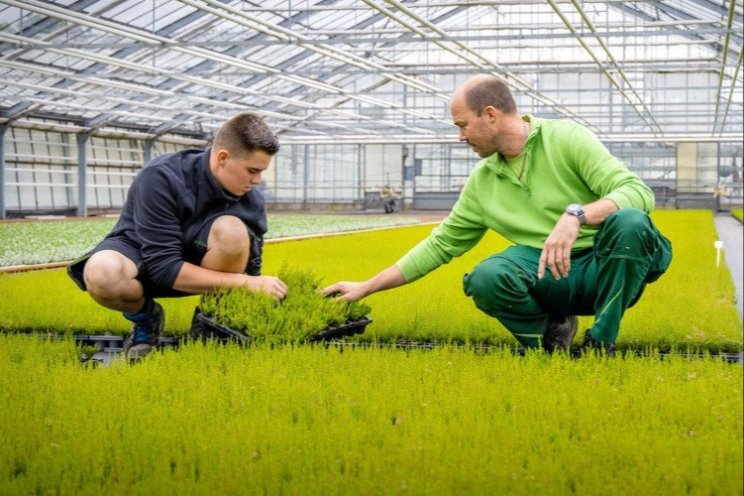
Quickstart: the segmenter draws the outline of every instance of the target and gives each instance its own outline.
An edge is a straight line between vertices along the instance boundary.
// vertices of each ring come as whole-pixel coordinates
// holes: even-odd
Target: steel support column
[[[5,219],[6,217],[5,185],[5,143],[4,139],[5,133],[8,128],[8,123],[0,125],[0,219]]]
[[[77,216],[82,217],[87,216],[87,144],[89,136],[90,136],[88,132],[77,134],[78,154],[78,199]]]
[[[143,142],[143,167],[148,164],[151,160],[152,156],[152,149],[155,141],[150,139]]]
[[[310,145],[305,144],[303,148],[303,191],[302,208],[306,210],[308,198],[309,172],[309,149]],[[315,147],[313,147],[313,151],[315,151]]]

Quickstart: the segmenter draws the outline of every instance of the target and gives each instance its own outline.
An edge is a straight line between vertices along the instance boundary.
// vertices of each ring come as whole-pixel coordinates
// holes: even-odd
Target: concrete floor
[[[742,223],[733,217],[728,213],[722,213],[715,216],[714,218],[719,237],[723,244],[722,250],[725,254],[725,262],[731,273],[736,289],[736,304],[740,315],[744,320],[744,250],[743,246],[744,242],[744,229]]]

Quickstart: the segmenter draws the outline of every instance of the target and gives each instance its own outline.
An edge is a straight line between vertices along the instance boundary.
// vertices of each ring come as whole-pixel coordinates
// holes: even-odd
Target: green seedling
[[[295,343],[309,341],[320,332],[327,328],[358,320],[371,311],[369,306],[359,302],[350,303],[336,299],[323,297],[319,293],[321,278],[310,270],[298,270],[282,269],[277,275],[288,285],[289,291],[284,300],[280,301],[271,296],[243,288],[231,289],[223,289],[203,295],[199,304],[201,311],[215,322],[247,335],[253,342],[284,343]]]
[[[657,282],[647,287],[641,300],[624,315],[617,347],[643,350],[647,348],[739,352],[742,348],[742,322],[736,307],[734,283],[726,263],[727,253],[721,252],[721,267],[715,270],[716,252],[711,248],[718,237],[711,211],[655,211],[651,218],[673,244],[674,258],[669,271]],[[375,294],[362,301],[374,308],[369,315],[375,322],[361,335],[350,339],[393,343],[399,340],[475,343],[514,346],[514,338],[494,319],[479,311],[462,292],[462,276],[482,260],[508,246],[508,241],[490,232],[474,249],[418,281],[400,288]],[[130,323],[118,313],[103,308],[75,286],[61,269],[0,276],[0,331],[20,331],[128,335]],[[321,277],[325,286],[340,280],[363,280],[392,264],[409,249],[430,233],[432,226],[412,226],[379,231],[269,244],[265,245],[264,274],[276,275],[285,266],[312,270]],[[188,332],[194,307],[198,305],[199,297],[161,299],[167,314],[165,335],[182,335]],[[592,317],[581,317],[579,334],[591,324]],[[689,225],[696,225],[695,237],[689,234]]]
[[[506,350],[478,354],[468,349],[398,350],[388,347],[256,346],[187,342],[176,351],[160,350],[135,366],[120,361],[105,367],[81,366],[72,340],[46,340],[0,334],[0,495],[196,494],[277,495],[542,495],[741,495],[742,487],[742,366],[712,359],[618,357],[613,359],[590,356],[578,359],[533,352],[517,358]]]
[[[77,219],[64,221],[13,222],[0,224],[0,267],[73,260],[89,250],[102,240],[115,224],[116,219]],[[415,224],[419,221],[412,217],[375,215],[366,216],[336,215],[308,215],[269,213],[269,229],[265,238],[269,239],[394,226]]]

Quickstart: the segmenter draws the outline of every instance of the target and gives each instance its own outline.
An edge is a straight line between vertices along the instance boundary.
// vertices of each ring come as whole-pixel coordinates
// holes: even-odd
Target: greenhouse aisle
[[[743,235],[744,230],[742,223],[729,214],[722,214],[714,217],[717,230],[719,234],[719,238],[723,244],[723,250],[726,254],[725,259],[730,270],[735,284],[737,300],[736,305],[740,314],[744,319],[744,307],[743,303],[744,295],[744,270],[743,266],[744,262]]]

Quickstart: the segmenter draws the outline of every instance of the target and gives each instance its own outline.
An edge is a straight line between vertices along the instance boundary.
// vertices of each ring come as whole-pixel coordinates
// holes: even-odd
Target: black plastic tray
[[[108,365],[121,358],[124,350],[128,344],[129,336],[107,335],[74,335],[74,339],[77,344],[84,346],[93,346],[95,349],[91,355],[81,354],[81,362],[85,363],[88,362],[95,365],[99,364]],[[157,345],[159,348],[170,347],[177,348],[184,337],[165,337],[161,336]]]
[[[116,335],[74,335],[75,342],[84,346],[95,346],[97,351],[119,351],[124,348],[129,337]],[[171,346],[177,347],[182,338],[176,337],[165,337],[161,336],[158,343],[158,347]]]
[[[251,339],[249,335],[218,323],[211,318],[199,312],[195,318],[201,326],[201,338],[220,338],[226,340],[232,339],[242,342],[250,342]],[[325,328],[310,338],[309,341],[322,341],[355,335],[363,333],[367,325],[373,320],[366,316],[356,321],[348,321],[342,324]]]

